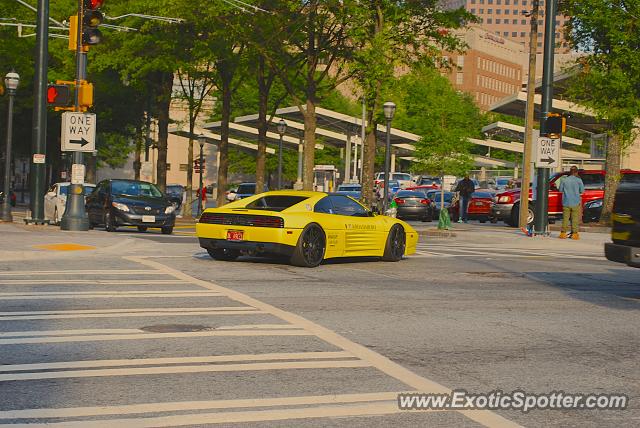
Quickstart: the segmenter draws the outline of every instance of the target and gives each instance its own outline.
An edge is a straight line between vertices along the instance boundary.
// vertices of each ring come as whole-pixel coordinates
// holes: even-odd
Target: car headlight
[[[112,206],[117,209],[124,212],[129,212],[130,210],[128,206],[124,204],[116,202],[112,202]]]
[[[172,205],[167,207],[166,206],[165,213],[166,214],[170,214],[174,212],[176,208],[174,207],[176,206]]]
[[[596,201],[592,201],[586,204],[586,207],[591,209],[598,208],[602,207],[603,203],[603,200],[594,200]]]
[[[497,202],[500,203],[507,203],[511,202],[511,197],[509,196],[500,196]]]

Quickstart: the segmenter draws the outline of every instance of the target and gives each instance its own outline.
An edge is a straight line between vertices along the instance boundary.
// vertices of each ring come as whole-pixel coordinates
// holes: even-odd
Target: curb
[[[437,230],[418,230],[417,232],[419,236],[438,238],[454,238],[457,236],[455,232],[448,230],[439,230],[435,229]]]

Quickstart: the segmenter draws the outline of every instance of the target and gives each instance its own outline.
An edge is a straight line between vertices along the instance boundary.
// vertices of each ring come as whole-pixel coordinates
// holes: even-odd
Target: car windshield
[[[243,194],[255,194],[256,186],[255,184],[239,184],[238,188],[236,193]]]
[[[176,185],[171,185],[166,187],[166,193],[169,194],[180,194],[184,191],[183,190],[182,186]]]
[[[506,178],[500,178],[496,179],[496,185],[501,186],[505,186],[509,183],[510,179]]]
[[[580,176],[586,189],[600,189],[604,188],[604,175],[600,174],[584,174]]]
[[[60,186],[60,194],[65,196],[68,195],[69,187],[69,185],[64,185],[66,186]],[[90,194],[94,190],[94,186],[84,186],[84,194],[85,196]]]
[[[135,196],[158,197],[162,197],[162,194],[156,186],[150,183],[134,181],[120,181],[114,180],[112,183],[112,193],[127,196]]]
[[[361,191],[361,186],[357,185],[340,185],[337,190],[340,191],[353,192],[357,192]]]
[[[391,176],[393,180],[411,181],[411,176],[410,174],[400,173],[393,173]]]
[[[283,195],[273,195],[271,196],[266,196],[256,199],[245,206],[249,209],[275,211],[282,211],[307,199],[308,198],[303,196]]]
[[[442,194],[440,193],[435,193],[432,199],[436,202],[441,202],[442,198]],[[444,201],[447,202],[451,202],[453,194],[451,193],[445,193],[444,196]]]
[[[475,192],[472,194],[472,198],[487,199],[492,199],[493,197],[493,195],[491,193],[487,192]]]
[[[413,191],[399,191],[395,196],[399,198],[424,198],[426,197],[424,193],[423,192]]]
[[[430,178],[424,177],[419,180],[418,185],[432,185],[434,184],[439,185],[441,184],[441,180],[438,178]]]
[[[629,174],[623,174],[620,183],[640,183],[640,174],[636,173],[633,173]]]

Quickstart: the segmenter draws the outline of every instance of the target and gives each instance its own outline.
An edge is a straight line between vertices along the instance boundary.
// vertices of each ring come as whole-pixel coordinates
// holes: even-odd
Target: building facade
[[[529,50],[530,18],[526,16],[532,9],[533,0],[443,0],[439,3],[443,9],[448,10],[463,8],[478,17],[482,28],[498,36],[517,42],[527,51]],[[563,28],[569,17],[558,14],[555,20],[555,40],[557,53],[567,53],[569,49],[563,33]],[[538,20],[539,30],[538,34],[537,51],[542,52],[543,45],[545,6],[545,0],[540,0],[540,14]]]

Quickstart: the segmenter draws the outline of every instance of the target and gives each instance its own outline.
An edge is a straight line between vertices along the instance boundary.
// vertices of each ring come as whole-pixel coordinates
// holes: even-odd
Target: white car
[[[68,182],[61,182],[53,185],[47,192],[44,197],[44,212],[45,220],[49,220],[53,224],[58,224],[65,211],[68,191],[70,183]],[[84,195],[85,197],[92,192],[95,187],[95,184],[84,183]]]
[[[390,174],[390,181],[398,181],[400,188],[404,189],[404,188],[412,186],[414,183],[411,174],[394,172]],[[378,186],[384,179],[384,172],[378,172],[375,177],[375,185]]]
[[[234,189],[227,190],[225,198],[226,196],[227,201],[232,202],[236,200],[237,192],[237,188],[232,188]]]

